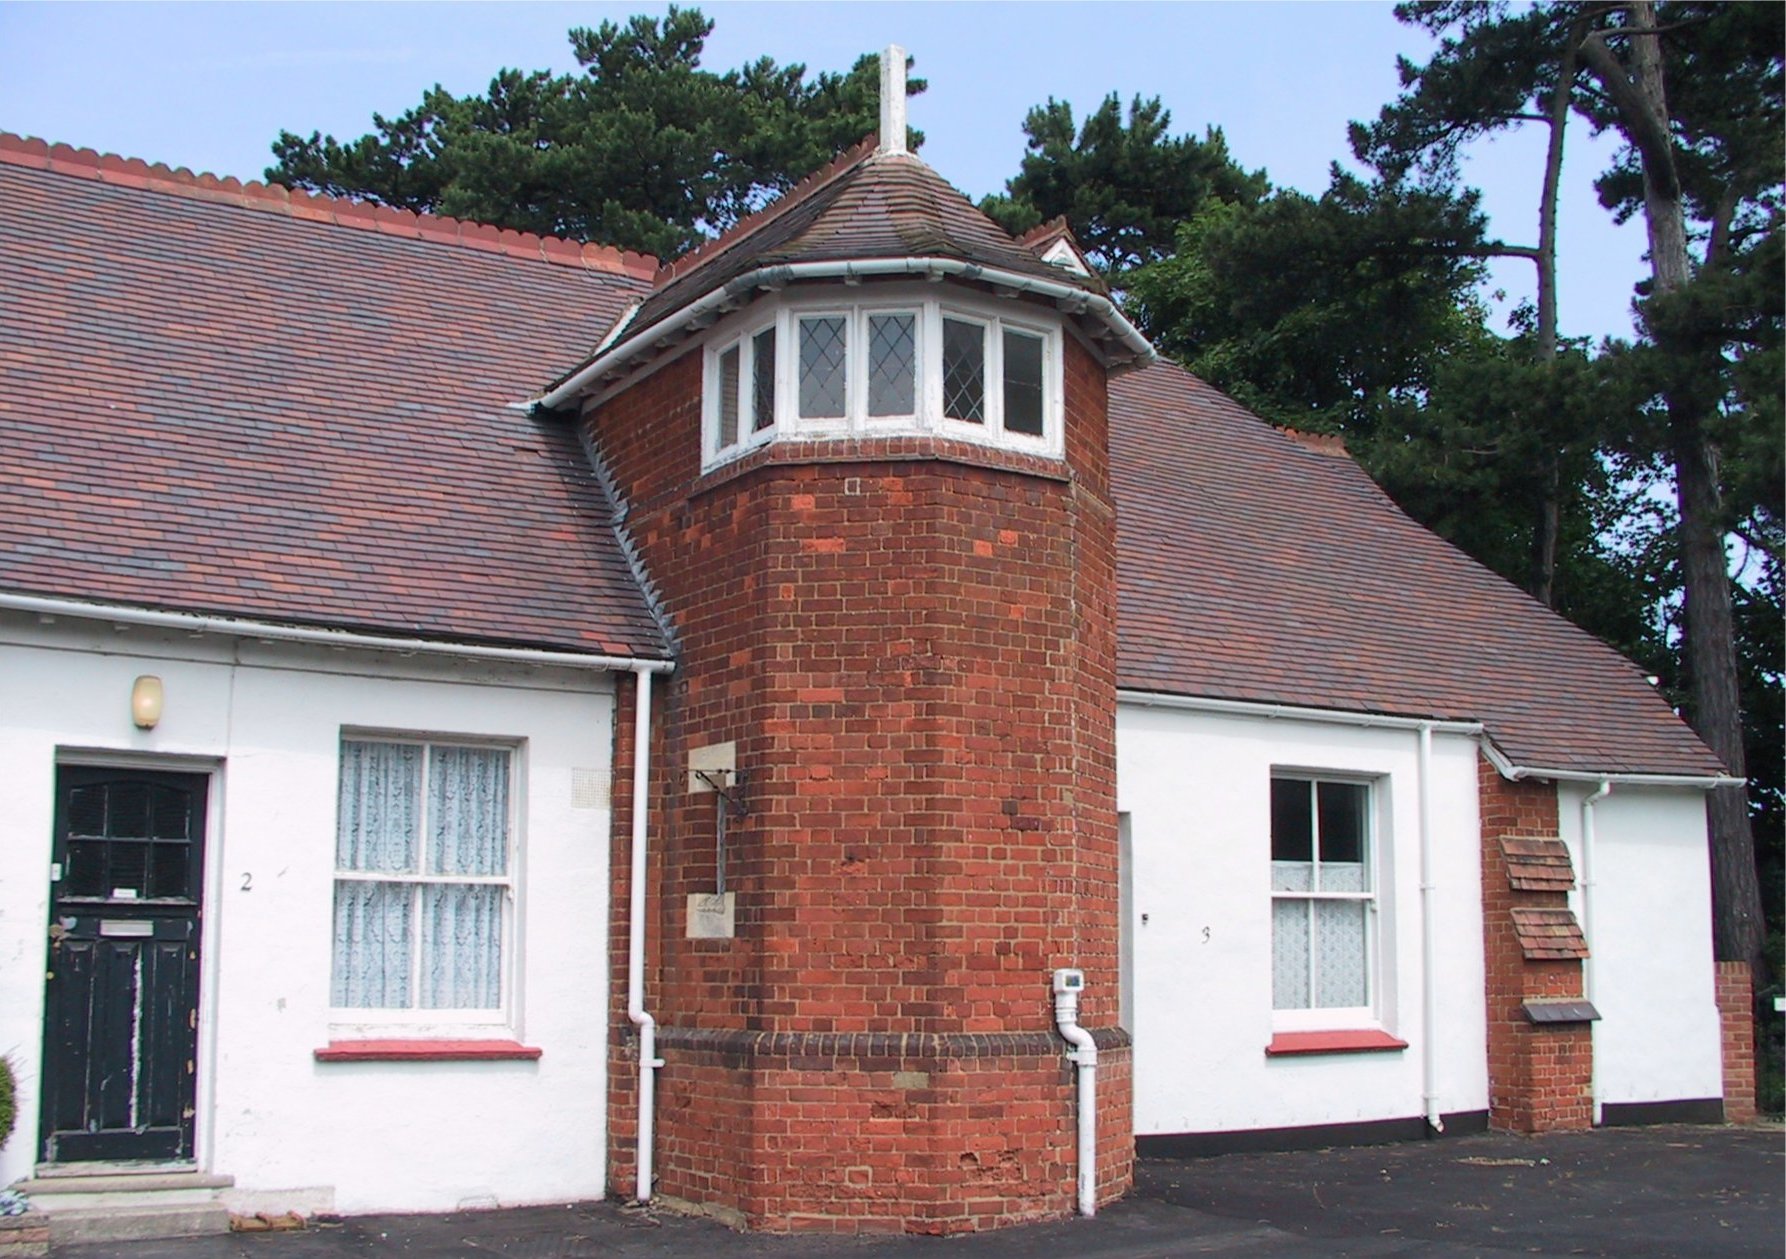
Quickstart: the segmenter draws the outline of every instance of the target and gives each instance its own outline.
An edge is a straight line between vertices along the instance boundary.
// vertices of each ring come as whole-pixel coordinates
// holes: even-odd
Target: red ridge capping
[[[1274,1033],[1266,1051],[1268,1056],[1395,1051],[1406,1049],[1409,1043],[1375,1028],[1355,1030]]]
[[[536,1060],[542,1056],[542,1050],[510,1040],[488,1040],[385,1039],[377,1040],[332,1041],[326,1046],[312,1051],[315,1060],[326,1062],[397,1061]]]
[[[231,204],[246,209],[443,244],[453,244],[521,258],[650,280],[661,266],[655,257],[607,246],[495,228],[412,211],[271,184],[218,177],[112,155],[0,132],[0,164],[27,167],[106,183]]]

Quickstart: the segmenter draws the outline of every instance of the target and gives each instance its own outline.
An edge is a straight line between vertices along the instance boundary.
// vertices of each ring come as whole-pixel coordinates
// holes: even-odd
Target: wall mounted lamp
[[[141,675],[135,679],[131,693],[131,714],[133,722],[138,728],[146,730],[154,728],[162,717],[164,698],[163,680],[153,675]]]

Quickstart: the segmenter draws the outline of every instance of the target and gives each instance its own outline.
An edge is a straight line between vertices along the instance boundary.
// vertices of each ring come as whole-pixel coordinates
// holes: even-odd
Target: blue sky
[[[717,24],[703,63],[720,71],[764,55],[817,69],[845,70],[860,54],[896,41],[907,47],[931,90],[913,102],[911,122],[927,134],[923,157],[973,197],[999,189],[1020,163],[1026,109],[1052,95],[1085,112],[1110,92],[1162,96],[1178,132],[1221,126],[1238,161],[1266,169],[1275,182],[1319,193],[1331,161],[1345,157],[1347,121],[1372,117],[1397,91],[1396,54],[1424,60],[1431,45],[1425,34],[1397,24],[1387,3],[926,4],[739,3],[701,5]],[[71,4],[0,1],[0,129],[243,179],[261,177],[280,129],[355,137],[370,130],[372,113],[399,114],[436,82],[457,93],[481,91],[498,68],[572,70],[567,29],[663,8],[644,4],[460,3]],[[1616,227],[1596,202],[1590,184],[1613,150],[1576,124],[1569,153],[1561,225],[1561,318],[1565,335],[1629,335],[1631,284],[1643,274],[1641,226]],[[1479,144],[1465,174],[1482,188],[1494,230],[1513,243],[1533,243],[1543,139],[1535,134]],[[1491,289],[1504,289],[1503,312],[1531,293],[1531,265],[1511,260],[1497,267]]]

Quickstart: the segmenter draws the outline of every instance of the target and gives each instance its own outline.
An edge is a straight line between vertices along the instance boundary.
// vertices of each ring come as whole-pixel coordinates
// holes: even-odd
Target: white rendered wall
[[[59,623],[0,618],[0,775],[9,795],[0,825],[0,1045],[21,1070],[19,1128],[0,1156],[0,1186],[31,1172],[35,1150],[54,780],[58,761],[77,755],[162,768],[214,770],[206,861],[197,1138],[200,1168],[236,1177],[235,1205],[345,1210],[431,1210],[600,1196],[604,1190],[609,806],[614,685],[607,675],[443,662]],[[350,1030],[330,1023],[329,1004],[338,748],[344,729],[486,738],[519,743],[516,924],[509,1035],[544,1052],[538,1061],[319,1063],[312,1052]],[[136,731],[128,717],[131,681],[146,672],[165,681],[165,717],[154,732]]]
[[[1711,899],[1705,794],[1698,790],[1614,786],[1612,794],[1594,805],[1593,922],[1589,941],[1594,1003],[1603,1017],[1593,1029],[1598,1098],[1607,1104],[1708,1099],[1722,1096],[1722,1067],[1711,928]],[[1559,829],[1570,847],[1579,883],[1583,876],[1581,803],[1593,786],[1564,783],[1559,789]],[[1570,899],[1579,917],[1585,917],[1581,888]]]
[[[1124,705],[1119,706],[1117,732],[1119,810],[1129,815],[1133,857],[1133,940],[1135,1129],[1139,1135],[1222,1132],[1403,1119],[1423,1114],[1421,991],[1417,733]],[[1273,768],[1369,776],[1374,784],[1379,849],[1379,1025],[1410,1044],[1405,1051],[1267,1058],[1273,1030],[1269,823],[1269,786]],[[1486,1110],[1487,1079],[1476,745],[1469,737],[1435,735],[1431,768],[1438,1014],[1436,1035],[1438,1108],[1445,1113]]]

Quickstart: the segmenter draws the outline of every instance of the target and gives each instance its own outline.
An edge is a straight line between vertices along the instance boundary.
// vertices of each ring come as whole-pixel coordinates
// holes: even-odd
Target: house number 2
[[[244,872],[241,876],[240,890],[244,891],[248,891],[252,890],[252,873],[248,872]]]

